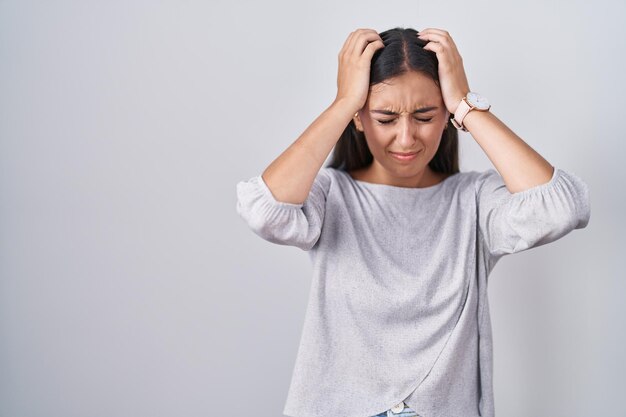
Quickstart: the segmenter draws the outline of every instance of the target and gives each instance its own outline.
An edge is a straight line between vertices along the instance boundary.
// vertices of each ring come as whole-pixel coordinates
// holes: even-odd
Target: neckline
[[[457,176],[460,172],[453,174],[448,176],[438,183],[430,186],[424,187],[405,187],[387,184],[373,183],[353,178],[348,172],[344,170],[340,170],[348,179],[354,183],[360,184],[368,187],[384,189],[395,190],[406,190],[406,192],[424,192],[440,188],[450,179]]]

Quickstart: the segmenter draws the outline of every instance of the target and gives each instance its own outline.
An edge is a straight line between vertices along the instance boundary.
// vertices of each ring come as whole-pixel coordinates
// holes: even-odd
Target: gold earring
[[[356,130],[360,132],[361,132],[363,131],[359,129],[356,123],[357,122],[353,120],[354,125]],[[358,113],[359,112],[355,113],[354,118],[357,119],[358,119]]]

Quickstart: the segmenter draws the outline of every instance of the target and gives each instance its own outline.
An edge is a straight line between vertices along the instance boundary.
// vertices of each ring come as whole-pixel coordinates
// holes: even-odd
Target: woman
[[[237,184],[237,210],[253,231],[270,242],[295,246],[310,252],[314,272],[307,312],[284,414],[295,417],[444,416],[495,416],[492,382],[492,339],[486,279],[500,257],[551,242],[588,223],[590,214],[587,185],[573,174],[552,166],[493,115],[486,99],[470,90],[460,55],[448,32],[437,29],[416,30],[396,28],[379,34],[370,28],[352,31],[339,54],[337,98],[262,174]],[[467,130],[496,167],[484,172],[458,172],[457,128]],[[331,164],[322,167],[332,149]]]

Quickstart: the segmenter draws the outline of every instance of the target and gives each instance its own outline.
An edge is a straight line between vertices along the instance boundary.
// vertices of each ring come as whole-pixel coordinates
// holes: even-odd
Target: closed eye
[[[376,120],[381,124],[388,124],[396,120],[397,119],[392,119],[388,120]],[[417,120],[421,122],[429,122],[432,120],[432,116],[431,118],[425,118],[427,119],[421,118],[414,118]]]

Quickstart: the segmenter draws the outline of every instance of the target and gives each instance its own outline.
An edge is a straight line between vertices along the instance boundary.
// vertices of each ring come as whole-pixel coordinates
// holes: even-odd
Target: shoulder
[[[327,194],[335,182],[336,183],[341,180],[342,173],[337,169],[327,166],[323,166],[318,172],[314,180],[312,188],[315,190],[321,191],[325,194]]]
[[[319,171],[317,175],[316,181],[324,181],[328,183],[334,183],[332,182],[342,181],[350,178],[350,175],[345,171],[335,168],[328,166],[323,166]]]
[[[484,171],[478,171],[474,170],[468,171],[464,171],[460,172],[450,175],[443,180],[445,181],[449,181],[463,188],[468,187],[474,187],[483,182],[495,179],[499,176],[498,172],[492,169]]]
[[[503,181],[500,175],[497,170],[492,168],[483,171],[479,171],[475,170],[463,172],[464,180],[469,184],[473,185],[477,189],[486,184],[487,183],[499,183]]]
[[[460,172],[453,175],[450,179],[456,177],[454,181],[454,188],[460,193],[462,192],[465,196],[465,198],[478,198],[482,194],[486,193],[488,194],[501,191],[502,188],[506,189],[504,182],[497,170],[493,169],[486,169],[488,170],[480,171],[475,170]]]

